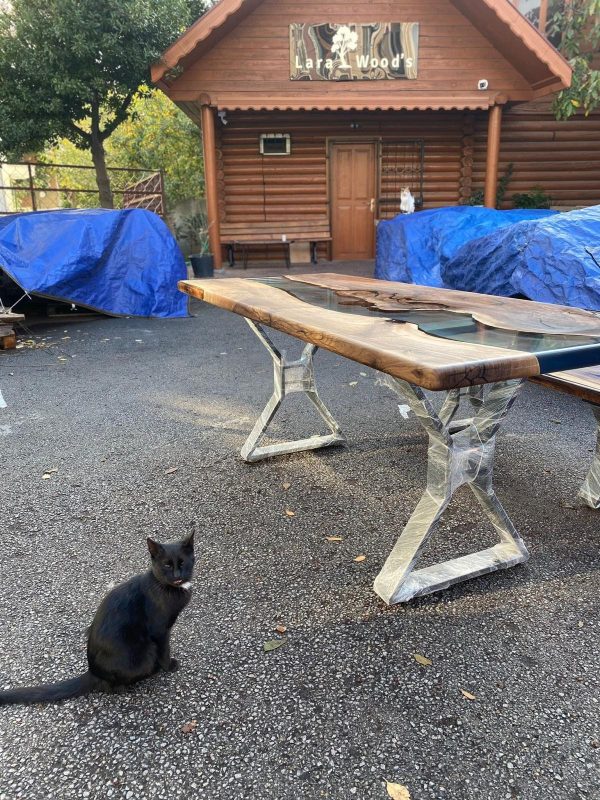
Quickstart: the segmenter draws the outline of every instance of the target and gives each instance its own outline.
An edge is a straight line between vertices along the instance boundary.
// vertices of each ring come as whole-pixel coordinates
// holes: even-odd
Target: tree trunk
[[[114,208],[113,194],[111,190],[110,181],[106,165],[103,141],[93,132],[91,138],[91,150],[92,158],[95,169],[97,186],[98,186],[101,207],[110,209]]]

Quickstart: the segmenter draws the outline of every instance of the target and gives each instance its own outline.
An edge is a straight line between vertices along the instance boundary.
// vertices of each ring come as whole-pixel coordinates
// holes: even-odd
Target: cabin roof
[[[572,74],[571,66],[538,29],[523,16],[510,0],[448,0],[530,84],[532,99],[556,92],[570,85]],[[375,93],[370,96],[368,107],[362,99],[351,95],[335,97],[327,92],[317,93],[309,98],[272,95],[254,99],[250,105],[241,101],[228,103],[229,108],[245,110],[312,110],[411,109],[469,109],[486,108],[495,102],[506,102],[510,97],[489,98],[475,92],[462,94],[446,93],[404,96],[399,105],[391,100],[389,93],[379,99]],[[151,67],[152,80],[169,94],[171,83],[233,30],[246,17],[259,6],[262,0],[221,0],[188,29],[163,54],[160,60]],[[193,98],[173,97],[183,105]],[[195,99],[210,103],[210,96]]]

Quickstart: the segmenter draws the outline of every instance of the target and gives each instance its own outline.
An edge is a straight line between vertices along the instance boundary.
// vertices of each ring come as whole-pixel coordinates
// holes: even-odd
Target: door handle
[[[372,214],[375,210],[375,198],[371,198],[370,205],[370,212],[372,212]]]

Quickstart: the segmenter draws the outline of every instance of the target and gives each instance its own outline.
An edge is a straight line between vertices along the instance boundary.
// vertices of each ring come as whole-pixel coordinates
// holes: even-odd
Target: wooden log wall
[[[514,164],[514,171],[502,207],[512,208],[512,195],[527,192],[536,186],[541,187],[552,199],[552,207],[564,210],[591,205],[600,204],[600,112],[587,117],[578,115],[565,122],[558,122],[551,113],[548,101],[513,107],[504,113],[502,125],[499,176],[503,175],[510,161]],[[482,188],[484,183],[487,140],[487,113],[476,114],[472,176],[472,188]]]
[[[459,112],[286,112],[227,112],[227,125],[219,127],[218,143],[221,219],[228,222],[295,220],[329,217],[328,168],[328,140],[380,139],[383,166],[390,166],[395,142],[423,140],[424,146],[424,208],[432,208],[459,203],[463,129],[463,114]],[[291,156],[260,156],[259,139],[261,133],[291,133]],[[398,178],[391,169],[382,170],[381,194],[386,197],[397,190]],[[282,259],[281,248],[270,247],[250,250],[250,259]],[[396,207],[389,202],[381,206],[381,217],[390,217],[399,212],[399,195]],[[320,258],[328,257],[329,247],[321,244],[319,251]],[[412,185],[411,189],[416,196],[420,187]]]

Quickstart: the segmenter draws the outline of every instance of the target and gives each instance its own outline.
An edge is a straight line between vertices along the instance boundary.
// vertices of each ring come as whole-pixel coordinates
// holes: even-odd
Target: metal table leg
[[[374,583],[374,591],[388,604],[405,602],[414,597],[438,591],[459,582],[527,561],[528,551],[494,492],[493,477],[495,437],[500,424],[515,400],[522,381],[508,381],[492,385],[486,397],[476,392],[468,392],[469,401],[474,408],[474,418],[454,421],[460,402],[460,390],[449,391],[441,411],[437,414],[422,390],[404,381],[385,376],[384,382],[410,405],[429,435],[427,488]],[[487,549],[425,568],[415,569],[423,550],[455,491],[463,484],[468,485],[499,536],[500,543]]]
[[[598,423],[597,443],[595,457],[590,470],[583,485],[580,490],[579,495],[585,502],[590,507],[594,509],[600,509],[600,406],[593,406],[593,411]]]
[[[314,374],[313,357],[318,348],[311,344],[306,345],[300,358],[294,361],[287,361],[271,341],[261,326],[246,318],[247,323],[270,353],[274,364],[274,391],[241,451],[242,458],[249,463],[273,456],[315,449],[343,443],[345,439],[338,424],[320,398],[317,391]],[[311,402],[331,432],[327,435],[315,435],[308,438],[261,447],[258,444],[283,401],[286,395],[299,392],[304,393]]]

